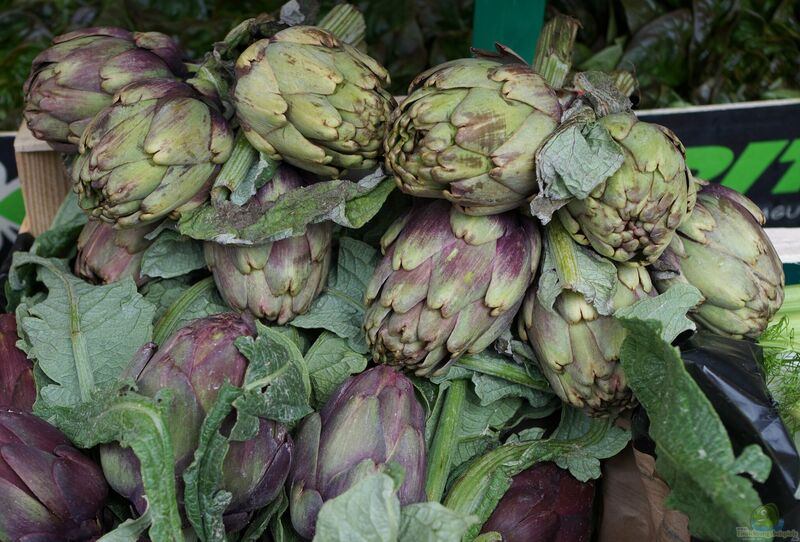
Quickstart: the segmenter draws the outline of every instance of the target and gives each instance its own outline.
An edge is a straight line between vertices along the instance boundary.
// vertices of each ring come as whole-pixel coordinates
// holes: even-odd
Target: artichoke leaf
[[[553,213],[574,198],[584,199],[597,187],[617,171],[622,165],[624,158],[623,152],[606,128],[597,123],[594,115],[587,107],[576,113],[556,130],[540,147],[536,155],[536,163],[539,191],[530,203],[530,212],[545,224],[551,220]]]

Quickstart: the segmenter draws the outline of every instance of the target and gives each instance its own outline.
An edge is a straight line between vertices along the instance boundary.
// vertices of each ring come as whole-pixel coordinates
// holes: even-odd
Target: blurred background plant
[[[132,30],[162,32],[173,36],[191,59],[197,59],[217,41],[221,40],[230,28],[242,19],[264,12],[276,12],[286,0],[242,0],[235,2],[214,0],[0,0],[0,130],[15,130],[21,122],[22,88],[34,57],[49,45],[53,37],[80,28],[91,26],[116,26]],[[412,78],[427,67],[469,54],[474,4],[473,0],[352,0],[365,14],[368,26],[367,45],[370,54],[381,62],[392,75],[392,92],[404,95]],[[301,0],[301,4],[319,4],[320,13],[324,13],[339,1],[333,0]]]
[[[635,71],[640,85],[640,108],[646,108],[800,97],[800,3],[792,0],[549,0],[548,7],[578,18],[582,26],[579,32],[574,65],[577,70],[610,70],[617,68]]]
[[[795,0],[547,0],[547,17],[559,12],[575,16],[581,23],[575,62],[577,70],[618,68],[634,70],[640,82],[639,107],[645,108],[800,97],[800,3]],[[239,20],[258,13],[276,11],[286,0],[243,0],[236,2],[217,0],[0,0],[0,129],[14,130],[21,122],[22,86],[34,57],[47,46],[54,36],[82,27],[108,25],[145,31],[159,31],[172,35],[192,59],[199,58]],[[393,93],[404,94],[412,78],[427,67],[469,54],[475,0],[350,0],[366,14],[368,51],[391,72]],[[322,14],[340,0],[301,0],[301,4],[319,4]]]

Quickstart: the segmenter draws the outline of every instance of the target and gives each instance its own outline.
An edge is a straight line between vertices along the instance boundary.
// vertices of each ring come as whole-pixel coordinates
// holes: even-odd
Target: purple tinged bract
[[[36,389],[33,376],[33,367],[31,362],[24,353],[15,346],[18,338],[15,314],[1,314],[0,319],[0,407],[10,407],[30,413],[36,398]]]
[[[239,336],[251,336],[255,333],[252,324],[233,313],[224,313],[197,320],[174,333],[146,364],[137,379],[138,392],[151,397],[167,387],[174,394],[166,418],[175,456],[175,467],[179,504],[183,502],[183,471],[191,464],[203,421],[216,400],[221,387],[226,380],[235,386],[242,385],[248,362],[233,343]],[[259,431],[255,437],[244,442],[232,441],[223,465],[223,489],[232,493],[232,500],[224,514],[226,529],[236,531],[246,526],[253,512],[265,506],[275,498],[285,482],[292,461],[292,440],[285,427],[271,420],[260,419]],[[105,475],[112,488],[133,502],[140,514],[146,507],[138,461],[131,451],[114,444],[101,447],[101,461]],[[234,421],[233,416],[223,424],[223,431],[229,431]]]
[[[75,448],[60,431],[34,415],[10,408],[0,406],[0,541],[64,542],[82,542],[93,539],[102,533],[98,516],[107,498],[108,488],[99,467]]]
[[[155,225],[116,231],[112,225],[97,221],[89,221],[83,228],[77,242],[78,251],[74,270],[76,275],[91,282],[101,284],[109,284],[127,277],[132,278],[138,287],[144,285],[149,279],[141,274],[141,265],[144,252],[152,242],[144,237],[155,229]]]
[[[205,242],[204,247],[206,261],[213,274],[218,291],[230,307],[241,312],[247,311],[254,316],[283,325],[298,315],[306,312],[325,286],[332,256],[332,240],[333,226],[330,221],[307,225],[305,233],[301,235],[253,246],[236,246]],[[293,167],[283,164],[270,181],[258,191],[255,197],[263,204],[276,201],[283,194],[310,184],[309,177]]]
[[[347,380],[334,391],[320,412],[311,414],[303,423],[295,439],[296,453],[290,481],[290,510],[293,527],[305,538],[313,538],[318,513],[325,502],[340,495],[364,477],[382,471],[392,462],[404,468],[404,478],[398,494],[401,505],[425,501],[426,452],[424,434],[424,412],[416,397],[411,381],[395,369],[384,366],[377,366]]]
[[[382,363],[405,367],[421,375],[442,372],[462,354],[482,351],[508,329],[533,278],[540,257],[541,245],[539,232],[532,220],[514,213],[506,213],[490,216],[467,216],[444,201],[433,201],[416,208],[389,227],[382,240],[384,256],[375,271],[366,292],[367,307],[364,324],[373,358]]]
[[[24,115],[29,128],[35,137],[46,141],[59,151],[76,152],[81,137],[86,127],[95,115],[110,104],[115,93],[128,83],[155,78],[180,78],[186,71],[179,48],[169,36],[156,32],[131,32],[120,28],[100,27],[80,30],[55,37],[52,46],[38,55],[33,61],[30,75],[24,85],[25,103]]]
[[[503,542],[590,542],[592,531],[593,504],[595,489],[593,481],[580,482],[568,472],[551,463],[541,463],[513,477],[512,483],[483,527],[481,533],[496,532],[501,533]]]

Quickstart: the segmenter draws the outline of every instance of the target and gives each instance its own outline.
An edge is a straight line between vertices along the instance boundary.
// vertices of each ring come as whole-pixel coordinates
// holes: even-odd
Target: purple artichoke
[[[503,542],[589,542],[592,534],[592,515],[594,496],[594,481],[580,482],[564,470],[551,463],[541,463],[513,477],[511,485],[482,529],[482,533],[493,532],[501,533]]]
[[[235,246],[206,242],[204,246],[206,262],[212,272],[219,292],[231,308],[241,312],[247,311],[256,317],[276,322],[282,325],[308,310],[325,285],[332,255],[332,223],[326,222],[308,225],[303,235],[254,246]],[[308,184],[298,169],[283,164],[269,182],[255,194],[262,204],[276,201],[279,196]]]
[[[155,229],[154,225],[115,231],[112,225],[97,221],[89,221],[84,227],[78,239],[78,251],[74,271],[76,275],[91,282],[102,284],[109,284],[127,277],[133,278],[138,288],[149,281],[148,277],[141,275],[141,263],[144,251],[153,243],[144,237]]]
[[[36,390],[33,377],[33,366],[24,353],[15,346],[18,338],[15,314],[1,314],[0,319],[0,406],[9,407],[30,413],[36,398]]]
[[[164,388],[170,388],[175,395],[166,419],[172,441],[179,500],[182,504],[183,483],[182,474],[192,461],[205,415],[215,402],[220,388],[226,379],[236,386],[241,386],[248,362],[233,343],[239,336],[252,336],[254,331],[251,325],[236,314],[226,313],[197,320],[173,334],[147,363],[137,379],[138,392],[151,397]],[[292,441],[285,427],[273,421],[261,419],[258,434],[252,439],[242,442],[231,442],[223,467],[223,488],[232,493],[232,500],[225,513],[224,520],[229,531],[239,530],[247,524],[253,511],[263,507],[274,499],[284,484],[290,468],[292,453]],[[112,488],[133,502],[140,514],[146,508],[138,461],[131,451],[113,444],[101,447],[101,461],[105,475]],[[234,420],[224,423],[223,430],[229,430]]]
[[[424,411],[415,396],[414,387],[409,379],[394,369],[386,366],[377,366],[347,380],[334,391],[322,410],[307,417],[296,436],[296,454],[291,475],[290,510],[293,526],[301,536],[311,539],[314,535],[317,516],[324,502],[340,495],[365,476],[381,471],[392,461],[404,467],[405,476],[398,494],[401,505],[425,501],[426,453],[424,435]]]
[[[113,95],[127,83],[154,78],[177,78],[185,73],[185,67],[181,61],[182,55],[176,43],[166,35],[156,32],[130,32],[121,28],[102,27],[83,29],[56,37],[52,46],[38,55],[33,61],[30,75],[23,88],[26,102],[24,116],[32,133],[58,150],[74,153],[86,127],[96,114],[111,103]]]
[[[60,542],[71,541],[82,542],[101,535],[101,528],[98,516],[105,503],[108,489],[99,467],[76,449],[59,430],[31,414],[8,408],[0,408],[0,540],[18,542]]]
[[[467,216],[445,201],[435,201],[416,208],[393,224],[384,235],[382,244],[385,256],[376,269],[366,293],[365,328],[369,345],[376,361],[412,369],[420,375],[443,371],[462,354],[479,352],[491,344],[511,323],[533,278],[540,257],[541,245],[538,229],[531,220],[514,213],[507,213],[490,216]]]

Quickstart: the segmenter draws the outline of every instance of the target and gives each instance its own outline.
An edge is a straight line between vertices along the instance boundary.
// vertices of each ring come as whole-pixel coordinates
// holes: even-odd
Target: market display
[[[765,506],[760,490],[774,465],[759,445],[735,449],[720,416],[684,367],[678,346],[692,333],[762,341],[773,374],[792,370],[799,357],[783,317],[784,277],[780,260],[764,232],[761,211],[742,195],[693,177],[680,141],[668,128],[637,120],[629,100],[633,76],[569,70],[577,22],[560,16],[546,25],[532,66],[503,46],[421,72],[398,102],[386,91],[391,75],[363,49],[364,18],[350,5],[340,4],[313,26],[294,1],[278,17],[266,14],[241,22],[205,56],[190,63],[167,36],[98,27],[60,37],[35,60],[26,89],[26,118],[33,133],[64,153],[74,187],[50,229],[12,260],[0,330],[0,541],[211,541],[589,542],[597,531],[602,462],[627,448],[635,431],[655,450],[657,475],[671,492],[667,506],[688,515],[687,536],[723,541],[761,537],[737,531]],[[776,381],[775,427],[799,435],[799,401],[787,377]]]

